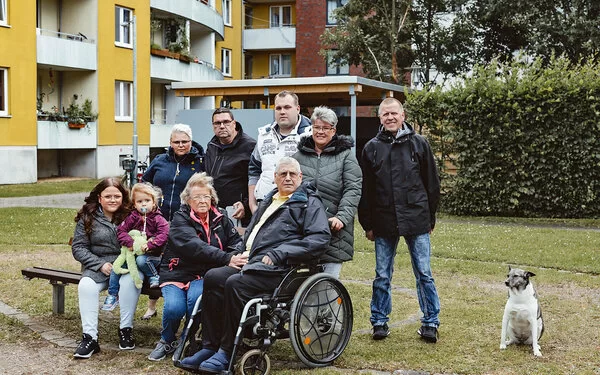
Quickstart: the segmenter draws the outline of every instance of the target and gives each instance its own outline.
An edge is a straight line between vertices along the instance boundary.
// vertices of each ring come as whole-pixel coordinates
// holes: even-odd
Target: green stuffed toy
[[[113,264],[113,271],[117,274],[123,274],[130,273],[135,285],[137,289],[141,289],[142,285],[142,280],[139,273],[135,259],[136,255],[141,255],[145,253],[141,249],[142,245],[147,244],[147,239],[145,233],[142,233],[138,230],[132,230],[128,233],[134,240],[132,252],[128,247],[124,246],[121,247],[121,253],[117,258]],[[122,268],[125,263],[127,264],[127,268]]]

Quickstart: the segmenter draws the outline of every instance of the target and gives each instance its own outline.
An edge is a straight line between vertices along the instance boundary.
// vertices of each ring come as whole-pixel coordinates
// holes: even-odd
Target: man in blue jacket
[[[427,342],[434,343],[438,341],[438,335],[440,303],[430,266],[430,235],[435,225],[435,217],[440,195],[440,184],[434,156],[428,143],[424,137],[415,133],[411,126],[404,121],[405,117],[402,105],[396,98],[385,98],[379,106],[379,116],[383,129],[366,144],[362,151],[361,164],[363,175],[363,189],[358,211],[360,222],[368,239],[375,242],[376,264],[376,274],[373,284],[370,321],[373,327],[373,339],[378,340],[383,339],[389,335],[389,328],[387,324],[392,307],[391,286],[395,255],[400,236],[404,237],[409,251],[416,282],[418,300],[423,316],[421,320],[422,325],[418,332],[421,338]]]
[[[298,162],[290,157],[283,157],[276,166],[274,177],[277,188],[267,195],[261,203],[252,218],[239,249],[248,253],[248,261],[241,270],[228,266],[212,269],[205,274],[202,312],[203,348],[193,356],[181,360],[182,367],[210,372],[219,372],[227,369],[232,353],[235,335],[245,303],[256,296],[271,292],[278,286],[293,263],[303,263],[318,259],[325,249],[331,238],[326,212],[320,198],[311,184],[302,182],[302,174]]]

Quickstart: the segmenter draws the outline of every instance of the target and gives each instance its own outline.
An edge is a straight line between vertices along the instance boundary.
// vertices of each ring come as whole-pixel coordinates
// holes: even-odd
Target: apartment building
[[[241,36],[225,42],[223,38],[241,24],[241,11],[235,17],[235,2],[241,10],[241,0],[192,0],[184,1],[150,0],[0,0],[0,171],[0,184],[36,182],[38,178],[57,176],[80,176],[97,178],[124,173],[120,163],[124,156],[131,154],[135,127],[140,161],[152,150],[168,146],[170,129],[178,110],[185,108],[214,108],[215,98],[177,98],[170,90],[170,83],[178,81],[222,80],[226,77],[241,78],[242,64],[233,64],[227,75],[222,73],[223,63],[221,50],[228,49],[233,52],[229,59],[241,59]],[[229,6],[231,27],[225,25],[222,7]]]
[[[36,182],[38,178],[61,176],[101,177],[122,174],[121,159],[133,153],[134,131],[137,139],[139,161],[168,147],[170,128],[177,120],[177,112],[183,109],[210,109],[220,105],[230,105],[236,108],[261,108],[263,102],[230,103],[222,97],[176,97],[171,87],[172,82],[186,82],[254,78],[315,77],[331,75],[362,75],[359,67],[344,66],[319,56],[319,37],[326,27],[334,26],[333,11],[347,0],[307,0],[289,1],[265,0],[0,0],[0,149],[0,184]]]

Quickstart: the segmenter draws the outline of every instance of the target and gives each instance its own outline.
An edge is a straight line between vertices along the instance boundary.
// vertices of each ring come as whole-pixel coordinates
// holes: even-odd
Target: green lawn
[[[83,192],[89,192],[100,181],[96,179],[71,179],[67,180],[41,180],[35,183],[30,184],[0,185],[0,198],[33,196],[57,194]]]
[[[424,371],[432,373],[487,374],[600,374],[600,224],[590,220],[585,228],[558,228],[547,222],[479,219],[475,218],[462,219],[443,216],[432,235],[433,256],[432,266],[442,305],[440,334],[441,340],[435,345],[422,343],[417,336],[419,310],[406,246],[401,241],[395,266],[391,336],[385,340],[376,342],[370,339],[369,306],[374,266],[373,244],[366,240],[358,226],[356,233],[356,251],[354,260],[344,265],[341,278],[351,294],[354,307],[354,331],[349,345],[335,366],[349,373],[358,373],[362,368],[392,372],[399,369]],[[20,274],[21,268],[36,265],[78,270],[80,265],[73,260],[69,247],[65,243],[73,232],[75,210],[0,208],[1,253],[0,262],[0,300],[77,338],[81,334],[75,286],[66,287],[66,312],[64,316],[51,316],[51,288],[47,282],[39,280],[25,281]],[[504,351],[499,350],[501,319],[507,293],[503,283],[509,265],[521,267],[536,273],[534,280],[544,313],[546,330],[540,343],[543,358],[533,358],[530,346],[509,347]],[[269,353],[275,362],[274,374],[308,374],[307,370],[291,369],[289,364],[298,362],[288,341],[278,341]],[[136,319],[136,338],[138,346],[151,348],[159,337],[160,319],[144,322]],[[101,314],[100,334],[105,342],[117,342],[118,312]],[[8,331],[0,339],[27,340],[11,335],[10,322],[0,318],[0,331]],[[163,369],[165,373],[179,373],[166,361],[151,365]],[[310,370],[310,374],[326,374],[338,371],[327,368]],[[147,297],[142,296],[136,315],[143,315]],[[141,372],[148,364],[141,356],[136,363]],[[123,353],[110,359],[116,362],[120,357],[141,355]],[[575,220],[566,224],[575,227],[581,227]],[[501,221],[510,225],[497,225]]]

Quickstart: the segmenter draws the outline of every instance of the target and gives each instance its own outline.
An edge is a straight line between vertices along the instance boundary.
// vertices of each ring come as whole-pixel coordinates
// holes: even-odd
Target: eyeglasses
[[[192,200],[196,202],[205,201],[210,201],[212,200],[212,196],[210,195],[201,195],[197,196],[191,197]]]
[[[192,141],[188,140],[183,140],[181,141],[171,141],[172,144],[179,145],[186,145]]]
[[[229,125],[234,121],[232,120],[226,120],[222,121],[216,121],[212,123],[214,127],[220,127],[221,125],[225,126]]]
[[[317,132],[328,132],[332,130],[333,128],[333,127],[315,126],[313,126],[313,130]]]
[[[105,200],[112,201],[118,201],[122,199],[124,197],[121,195],[101,195],[101,198]]]

